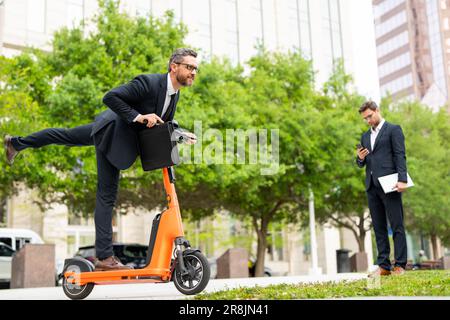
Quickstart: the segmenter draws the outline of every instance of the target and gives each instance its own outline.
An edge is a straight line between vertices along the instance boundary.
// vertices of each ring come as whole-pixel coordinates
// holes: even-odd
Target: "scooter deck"
[[[128,281],[142,282],[148,280],[151,282],[166,282],[170,279],[171,273],[170,269],[144,268],[145,269],[128,270],[84,272],[78,273],[69,271],[64,273],[64,277],[66,277],[68,283],[80,285],[84,285],[88,283],[103,284],[119,281],[121,283],[126,282],[131,283]],[[147,278],[145,279],[139,279],[140,278]]]

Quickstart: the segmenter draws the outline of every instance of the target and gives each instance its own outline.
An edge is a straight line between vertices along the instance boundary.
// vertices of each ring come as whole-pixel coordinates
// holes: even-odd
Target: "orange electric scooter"
[[[152,228],[146,263],[146,267],[139,269],[112,271],[96,271],[92,262],[78,257],[66,259],[63,272],[63,291],[69,298],[78,300],[86,298],[91,292],[95,285],[139,283],[147,282],[162,283],[173,281],[176,288],[183,294],[190,295],[200,293],[208,284],[210,276],[210,267],[207,259],[199,250],[191,248],[188,240],[184,239],[184,234],[179,205],[174,184],[175,179],[173,167],[164,167],[163,172],[163,179],[169,208],[154,218]]]

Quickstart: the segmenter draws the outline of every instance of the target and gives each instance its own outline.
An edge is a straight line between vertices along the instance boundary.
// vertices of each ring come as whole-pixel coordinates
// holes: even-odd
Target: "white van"
[[[35,232],[31,230],[25,229],[0,228],[0,282],[10,282],[11,276],[11,269],[12,257],[14,253],[22,248],[25,244],[29,243],[34,244],[44,244],[44,242],[40,236]]]

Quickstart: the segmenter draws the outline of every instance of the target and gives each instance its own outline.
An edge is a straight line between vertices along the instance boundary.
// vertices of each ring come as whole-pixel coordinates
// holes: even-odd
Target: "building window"
[[[381,86],[382,96],[386,96],[389,92],[389,94],[394,94],[404,90],[412,86],[413,84],[413,78],[411,73],[408,74],[387,83]]]
[[[406,11],[403,11],[398,14],[394,16],[383,22],[377,24],[375,29],[376,37],[377,39],[401,26],[405,25],[407,22],[407,16]]]
[[[377,19],[384,15],[386,13],[394,9],[405,2],[405,0],[385,0],[380,3],[374,6],[374,18]]]
[[[411,57],[410,52],[407,52],[390,60],[380,65],[379,66],[379,77],[380,79],[401,69],[411,64]]]
[[[406,31],[382,43],[377,46],[377,54],[378,58],[380,58],[409,43],[409,38],[408,31]]]

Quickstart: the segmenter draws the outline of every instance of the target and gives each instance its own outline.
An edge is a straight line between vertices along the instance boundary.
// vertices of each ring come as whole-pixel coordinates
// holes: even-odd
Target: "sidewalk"
[[[189,297],[182,294],[177,290],[172,282],[168,283],[152,284],[145,283],[141,284],[111,285],[103,285],[96,286],[86,300],[103,300],[107,299],[118,300],[166,300],[185,299]],[[231,279],[212,279],[204,291],[209,293],[229,289],[243,287],[266,286],[276,284],[288,284],[321,282],[351,280],[357,280],[366,278],[368,274],[356,273],[345,273],[345,274],[310,276],[274,277],[249,278]],[[62,287],[51,287],[49,288],[41,288],[19,289],[0,290],[0,300],[64,300],[68,299],[63,292]]]

